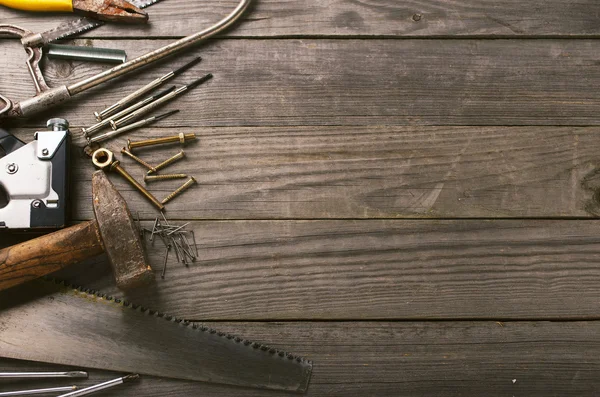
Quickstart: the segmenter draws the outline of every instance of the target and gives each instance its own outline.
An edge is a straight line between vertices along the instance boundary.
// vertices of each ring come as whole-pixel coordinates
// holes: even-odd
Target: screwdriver
[[[114,22],[135,23],[147,23],[148,19],[148,14],[134,5],[124,0],[0,0],[0,4],[10,8],[29,11],[52,12],[70,12],[79,14],[88,17],[104,21]]]

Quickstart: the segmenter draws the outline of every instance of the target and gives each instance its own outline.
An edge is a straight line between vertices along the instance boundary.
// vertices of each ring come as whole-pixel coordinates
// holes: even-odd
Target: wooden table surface
[[[201,54],[204,62],[176,80],[179,85],[212,71],[214,79],[166,107],[182,113],[127,136],[132,139],[189,132],[199,134],[199,141],[185,147],[187,159],[171,169],[194,175],[200,184],[168,205],[168,217],[195,230],[201,260],[187,268],[171,260],[165,280],[159,278],[155,288],[130,294],[131,301],[307,356],[315,362],[309,396],[579,396],[600,393],[600,202],[600,3],[596,0],[397,1],[391,0],[258,0],[236,28],[186,54],[93,90],[53,112],[5,126],[27,141],[48,117],[65,116],[73,125],[73,221],[92,219],[90,182],[93,166],[81,149],[84,143],[79,127],[93,124],[93,114],[134,89]],[[132,58],[216,22],[233,8],[238,0],[165,0],[149,9],[152,23],[148,27],[106,26],[79,37],[74,44],[125,49]],[[282,393],[146,377],[139,383],[105,396],[274,396]],[[17,40],[0,41],[0,93],[22,100],[34,92],[23,63],[25,55]],[[104,257],[73,267],[64,278],[119,296]],[[79,62],[51,61],[44,65],[49,84],[54,86],[91,76],[107,66]],[[1,9],[0,21],[42,32],[71,17],[41,16]],[[149,225],[158,213],[122,180],[111,177],[133,210]],[[57,368],[48,365],[0,359],[0,370]],[[176,146],[139,152],[153,164],[180,150]],[[164,253],[159,245],[147,248],[152,266],[159,274]],[[179,185],[178,181],[152,185],[152,192],[162,198]],[[127,158],[123,164],[140,178],[144,170]],[[91,384],[116,375],[93,370]],[[118,138],[105,145],[118,152],[127,138]],[[19,239],[2,237],[4,246]]]

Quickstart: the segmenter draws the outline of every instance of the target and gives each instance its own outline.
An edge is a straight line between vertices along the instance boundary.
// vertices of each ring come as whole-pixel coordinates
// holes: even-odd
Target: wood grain
[[[303,354],[314,360],[313,376],[306,396],[362,396],[366,395],[389,396],[504,396],[509,395],[546,396],[570,396],[593,395],[600,389],[600,382],[597,376],[600,366],[597,353],[600,342],[600,324],[596,322],[506,322],[395,322],[279,323],[210,323],[212,327]],[[143,377],[139,383],[127,385],[106,393],[105,396],[267,396],[289,396],[298,394],[290,394],[147,377]],[[0,360],[0,370],[57,370],[63,368],[9,360]],[[117,374],[91,370],[89,380],[76,383],[89,385],[114,378]],[[4,384],[0,390],[16,390],[18,383]],[[24,386],[48,384],[27,382]]]
[[[165,249],[162,243],[147,244],[150,263],[157,276],[156,285],[126,295],[130,301],[180,317],[196,320],[355,320],[392,319],[397,320],[444,319],[598,319],[600,239],[595,231],[600,227],[599,221],[527,221],[509,220],[487,221],[347,221],[238,221],[194,222],[187,227],[195,232],[200,260],[186,267],[176,262],[174,255],[170,255],[165,280],[160,279]],[[118,296],[109,266],[98,260],[75,268],[70,273],[59,277]]]
[[[176,80],[177,84],[191,81],[207,72],[214,72],[214,79],[178,99],[174,105],[182,111],[181,115],[164,120],[161,125],[196,128],[206,126],[379,125],[600,125],[596,112],[600,102],[600,94],[589,88],[600,85],[599,57],[595,40],[326,40],[300,39],[294,40],[214,40],[193,53],[205,57],[202,63]],[[49,117],[58,113],[68,118],[75,127],[93,123],[92,113],[115,102],[128,92],[186,62],[192,54],[168,63],[156,66],[134,78],[124,78],[78,96],[71,103],[28,122],[39,126]],[[0,68],[17,71],[12,80],[0,79],[0,92],[17,101],[33,94],[31,82],[19,58],[12,53],[9,45],[0,48]],[[50,86],[76,82],[98,73],[106,67],[76,62],[51,62],[45,70]],[[91,41],[92,45],[128,49],[130,56],[146,53],[168,43],[164,40],[138,40],[134,49],[127,40],[115,41]]]
[[[510,0],[487,1],[475,0],[452,2],[437,0],[426,1],[358,0],[256,0],[253,7],[236,28],[225,33],[229,37],[279,37],[283,36],[372,37],[418,37],[439,36],[510,37],[552,36],[582,37],[599,36],[600,30],[596,20],[600,5],[595,0],[566,1],[552,0],[532,0],[528,1]],[[168,0],[148,8],[150,16],[150,25],[145,27],[116,25],[102,27],[84,36],[89,37],[160,37],[189,35],[215,22],[230,12],[237,5],[237,0],[210,0],[204,1]],[[74,18],[32,14],[2,8],[0,12],[0,21],[29,28],[37,33],[57,26],[59,21],[68,20]]]

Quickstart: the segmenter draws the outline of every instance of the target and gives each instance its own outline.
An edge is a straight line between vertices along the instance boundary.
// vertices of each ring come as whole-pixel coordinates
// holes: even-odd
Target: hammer
[[[92,183],[93,206],[96,219],[0,250],[0,291],[26,282],[62,269],[72,264],[106,253],[111,264],[118,288],[125,289],[136,287],[154,279],[154,274],[147,264],[140,237],[125,201],[108,179],[103,171],[98,171],[93,174]]]

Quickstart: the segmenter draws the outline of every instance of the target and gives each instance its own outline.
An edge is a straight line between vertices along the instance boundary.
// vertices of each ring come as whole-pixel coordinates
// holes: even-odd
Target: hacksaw
[[[0,293],[0,357],[116,371],[123,373],[136,373],[161,377],[210,382],[248,387],[299,392],[307,391],[312,369],[312,361],[265,345],[231,335],[92,291],[51,280],[38,280]]]

